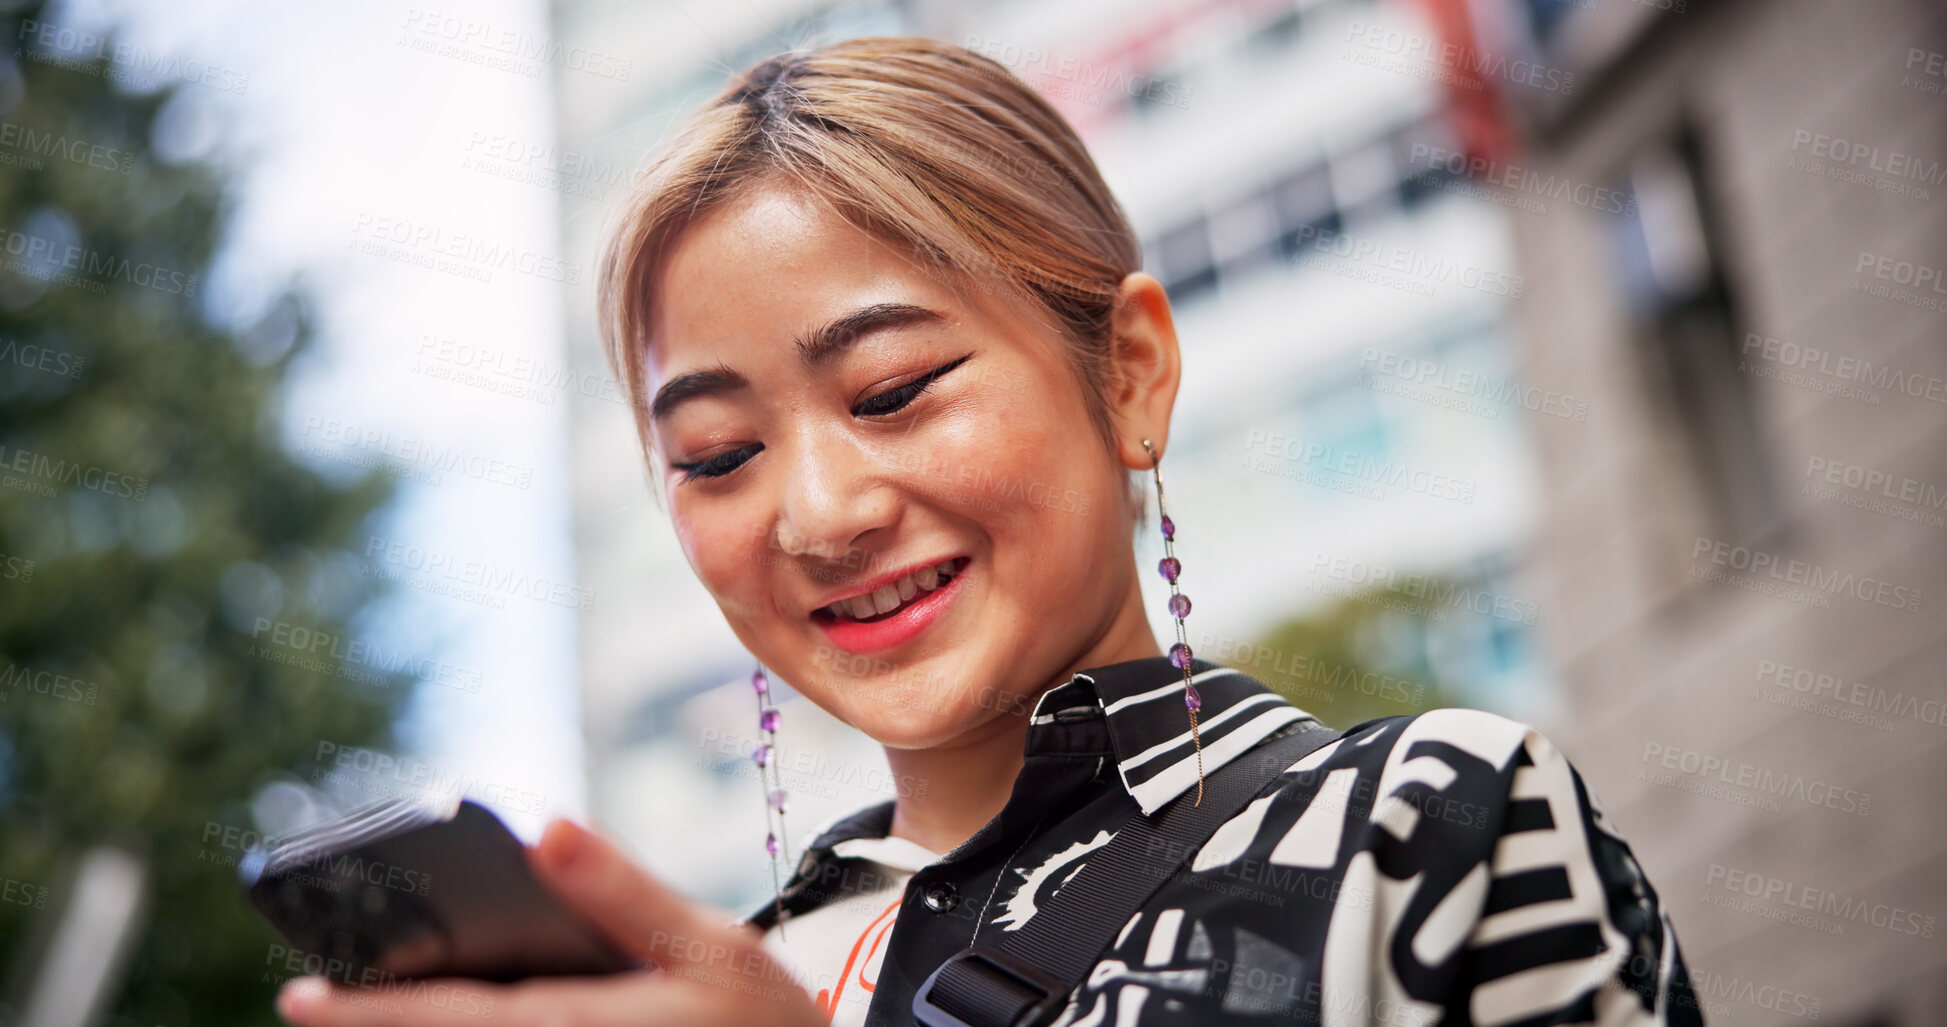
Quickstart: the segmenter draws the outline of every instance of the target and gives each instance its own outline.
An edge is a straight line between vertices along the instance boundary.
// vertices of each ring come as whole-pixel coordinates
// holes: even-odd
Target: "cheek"
[[[1102,490],[1116,476],[1113,458],[1108,455],[1078,393],[1049,389],[1030,392],[1013,405],[1008,416],[992,419],[981,436],[994,444],[981,446],[967,458],[980,464],[991,500],[1021,522],[1032,537],[1020,540],[1038,547],[1070,546],[1096,529],[1097,514],[1108,508]]]
[[[776,556],[765,543],[759,520],[738,510],[734,504],[695,504],[673,499],[669,507],[679,542],[697,575],[729,617],[749,616],[767,608],[768,593],[762,587],[767,578],[761,573],[768,557]]]
[[[1025,411],[975,404],[913,442],[904,464],[916,472],[905,476],[915,494],[933,499],[979,526],[986,536],[1014,541],[1032,533],[1032,525],[1042,514],[1029,499],[1043,490],[1038,486],[1060,470],[1058,447],[1045,420],[1024,415]]]

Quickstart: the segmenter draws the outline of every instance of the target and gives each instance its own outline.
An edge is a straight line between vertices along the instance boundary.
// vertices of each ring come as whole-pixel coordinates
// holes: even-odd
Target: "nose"
[[[899,498],[881,475],[882,468],[852,440],[840,434],[813,430],[800,433],[791,444],[774,527],[776,546],[791,555],[840,564],[860,574],[867,573],[872,551],[888,537],[900,514]]]

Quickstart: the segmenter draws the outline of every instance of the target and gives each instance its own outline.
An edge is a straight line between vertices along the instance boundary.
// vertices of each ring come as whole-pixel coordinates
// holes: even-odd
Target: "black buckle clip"
[[[998,947],[982,945],[958,951],[941,964],[921,985],[913,999],[913,1013],[921,1027],[1041,1027],[1053,1021],[1065,1007],[1072,987],[1067,982]],[[1017,1008],[1012,1020],[998,1021],[982,1014]]]

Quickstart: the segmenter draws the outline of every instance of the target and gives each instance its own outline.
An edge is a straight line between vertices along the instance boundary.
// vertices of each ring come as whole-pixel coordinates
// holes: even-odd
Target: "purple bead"
[[[1172,583],[1176,583],[1181,571],[1181,564],[1175,557],[1165,557],[1159,563],[1158,567],[1161,574],[1166,580]]]
[[[1171,597],[1168,602],[1168,610],[1174,617],[1181,619],[1187,616],[1191,609],[1191,602],[1186,596],[1179,593]]]
[[[773,856],[777,855],[779,851],[779,845],[777,837],[774,833],[767,834],[765,846],[768,853]]]
[[[762,695],[768,694],[769,690],[768,680],[766,675],[763,670],[759,669],[752,674],[751,681],[752,687],[757,694]]]
[[[772,790],[769,794],[769,802],[772,808],[782,814],[785,810],[785,806],[787,794],[782,788]]]
[[[771,744],[760,744],[755,749],[752,757],[755,764],[760,767],[768,766],[775,750]]]
[[[759,728],[765,732],[775,732],[779,726],[780,718],[778,710],[774,707],[767,707],[760,715]]]
[[[1175,527],[1173,522],[1169,516],[1165,514],[1161,519],[1161,529],[1163,537],[1167,539],[1174,539]]]
[[[1202,701],[1199,693],[1194,686],[1186,685],[1185,700],[1185,704],[1188,710],[1193,711],[1199,711],[1202,706]]]
[[[1192,651],[1187,644],[1179,642],[1173,645],[1169,651],[1170,662],[1179,669],[1186,669],[1190,667],[1192,658]]]

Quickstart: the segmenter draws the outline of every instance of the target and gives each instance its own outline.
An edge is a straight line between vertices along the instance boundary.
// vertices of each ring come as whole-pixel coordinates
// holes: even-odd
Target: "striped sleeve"
[[[1610,823],[1576,771],[1544,735],[1528,728],[1506,771],[1509,783],[1501,828],[1487,863],[1487,888],[1479,917],[1467,935],[1463,989],[1471,1022],[1482,1027],[1530,1027],[1587,1023],[1684,1027],[1703,1023],[1671,924],[1630,849]]]

